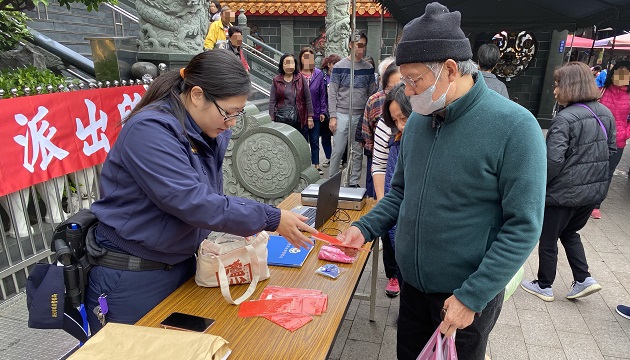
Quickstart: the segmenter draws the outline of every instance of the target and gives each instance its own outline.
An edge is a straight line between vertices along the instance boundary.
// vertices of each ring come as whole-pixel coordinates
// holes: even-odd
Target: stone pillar
[[[377,65],[381,58],[382,28],[379,20],[368,19],[367,24],[368,31],[367,32],[368,42],[366,55],[372,57]]]
[[[281,38],[280,51],[283,53],[294,53],[294,37],[293,39],[294,27],[293,20],[280,20],[280,34]]]
[[[546,70],[544,78],[540,102],[538,112],[538,120],[543,128],[548,128],[553,115],[553,111],[555,103],[553,92],[554,79],[553,78],[554,70],[562,64],[564,59],[564,51],[568,50],[566,47],[562,52],[559,50],[561,41],[565,41],[568,33],[566,30],[560,32],[553,30],[551,38],[549,55],[547,61]]]
[[[247,18],[245,14],[245,11],[242,7],[239,11],[240,13],[237,20],[238,22],[238,26],[242,32],[243,40],[243,44],[253,45],[250,40],[249,42],[248,39],[249,34],[250,36],[250,29],[247,25]],[[248,53],[244,50],[242,51],[244,58],[245,56],[245,60],[249,62],[248,59]]]
[[[251,33],[250,29],[247,25],[247,18],[245,14],[245,10],[241,7],[240,12],[240,13],[238,17],[238,27],[241,29],[243,37],[243,42],[253,46],[247,39],[248,37]]]
[[[325,55],[326,56],[333,54],[339,55],[343,58],[349,55],[348,41],[351,33],[349,12],[350,4],[349,0],[326,0],[326,7],[327,15],[325,20],[327,41]]]

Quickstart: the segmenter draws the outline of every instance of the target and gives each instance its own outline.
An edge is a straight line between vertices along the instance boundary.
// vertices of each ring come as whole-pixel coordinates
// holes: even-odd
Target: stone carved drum
[[[232,163],[231,172],[241,186],[252,195],[268,199],[284,197],[297,189],[303,176],[302,172],[310,167],[310,154],[309,145],[301,134],[293,128],[287,125],[278,123],[270,123],[250,128],[240,135],[232,151]]]

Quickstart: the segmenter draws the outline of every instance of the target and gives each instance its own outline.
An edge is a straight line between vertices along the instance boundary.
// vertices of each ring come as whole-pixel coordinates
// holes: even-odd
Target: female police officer
[[[154,81],[138,105],[124,121],[124,125],[103,166],[101,177],[101,199],[92,205],[92,210],[100,222],[95,233],[96,242],[110,254],[91,270],[86,295],[89,322],[93,334],[103,326],[92,309],[98,309],[99,297],[104,298],[108,306],[107,321],[133,324],[195,273],[194,254],[202,240],[213,230],[244,236],[252,235],[262,230],[277,231],[298,248],[312,242],[298,230],[317,232],[303,222],[304,217],[255,201],[223,195],[222,163],[231,134],[230,128],[241,118],[250,88],[250,80],[239,59],[223,49],[197,54],[184,69],[163,74]]]

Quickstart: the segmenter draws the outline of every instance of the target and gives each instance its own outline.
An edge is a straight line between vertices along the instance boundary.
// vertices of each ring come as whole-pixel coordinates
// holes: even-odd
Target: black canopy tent
[[[501,31],[515,32],[526,31],[530,32],[535,31],[567,30],[572,33],[580,29],[594,27],[593,32],[597,29],[610,28],[618,35],[630,25],[630,0],[371,0],[383,5],[400,25],[404,25],[413,19],[420,16],[424,13],[427,4],[433,1],[437,1],[448,7],[450,11],[460,11],[462,15],[462,29],[470,36],[475,36],[475,33],[497,33]],[[545,76],[540,88],[540,103],[534,105],[539,109],[532,108],[543,128],[548,127],[552,114],[553,107],[552,85],[553,77]],[[566,47],[571,48],[572,44],[567,43]],[[520,91],[532,97],[531,93]],[[612,47],[614,52],[614,43]]]
[[[513,30],[574,30],[595,25],[599,27],[612,27],[616,29],[625,22],[630,22],[630,0],[438,0],[452,11],[456,10],[462,12],[462,27],[467,31],[481,31],[490,29]],[[404,24],[424,13],[426,5],[432,0],[374,0],[384,6],[400,24]]]

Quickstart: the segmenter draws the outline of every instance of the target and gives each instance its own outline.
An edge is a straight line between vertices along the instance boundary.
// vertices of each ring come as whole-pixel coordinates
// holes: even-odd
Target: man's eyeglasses
[[[408,86],[412,88],[416,88],[417,85],[416,84],[424,75],[433,70],[429,69],[414,79],[409,76],[404,77],[402,76],[401,75],[400,80],[404,82],[406,86]]]
[[[207,95],[208,97],[213,103],[217,108],[220,114],[220,115],[224,117],[224,122],[226,122],[230,121],[234,119],[238,121],[242,119],[246,114],[247,113],[243,110],[242,110],[234,114],[228,114],[227,111],[220,107],[213,97]]]

